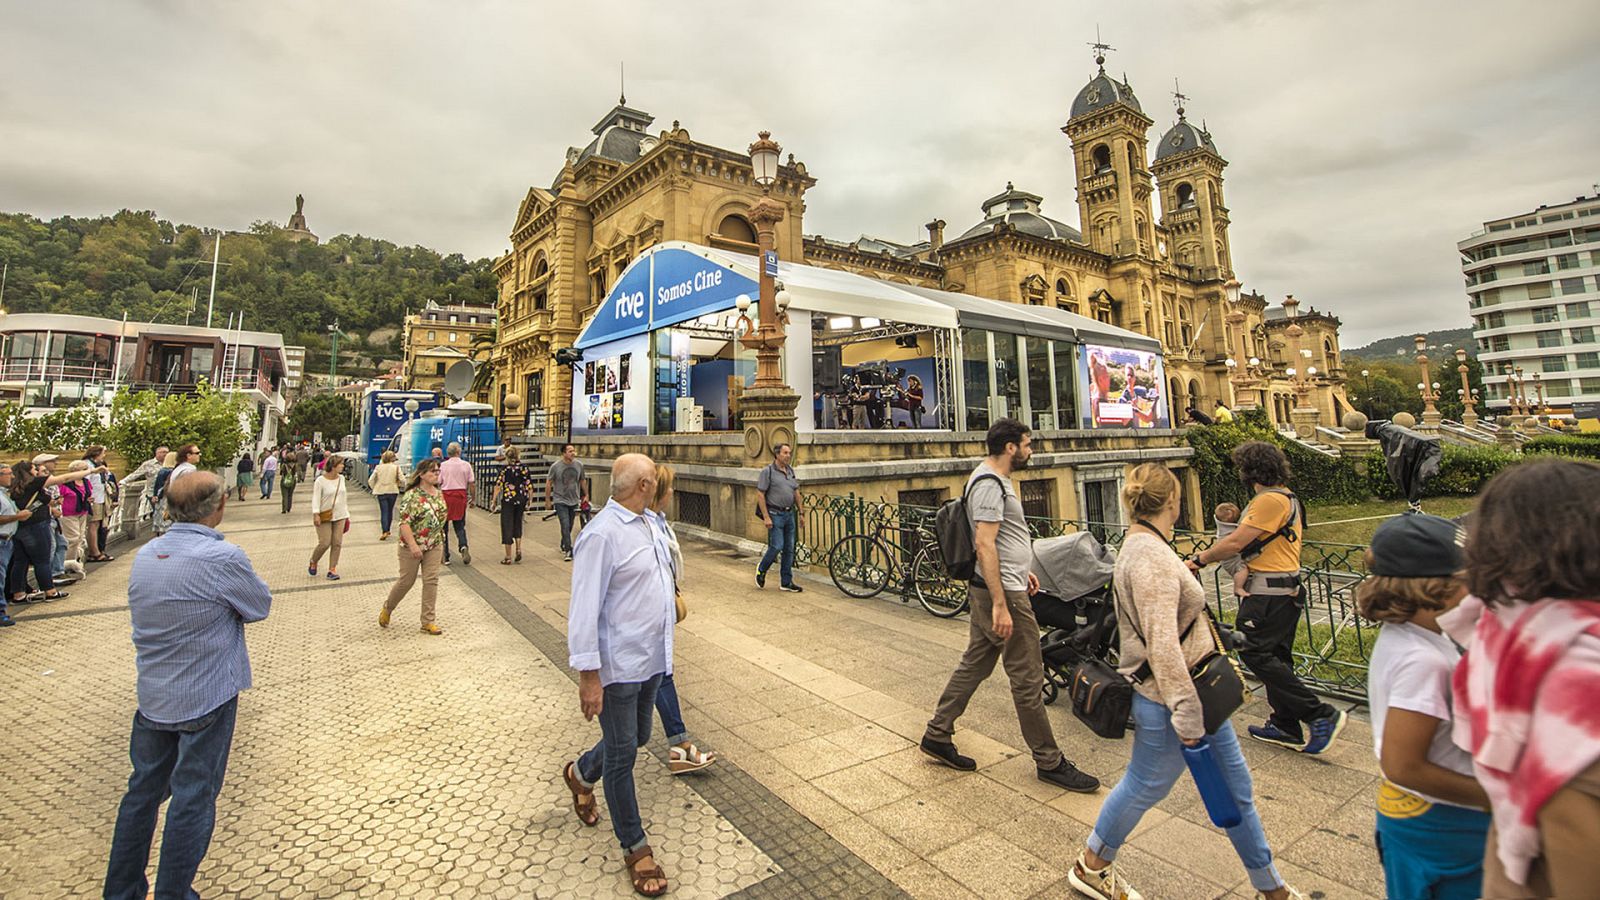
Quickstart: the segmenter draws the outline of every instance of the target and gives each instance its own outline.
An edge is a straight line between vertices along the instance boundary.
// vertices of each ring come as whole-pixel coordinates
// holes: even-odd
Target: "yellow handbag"
[[[688,614],[687,606],[680,592],[675,594],[676,622],[680,623],[685,619]]]

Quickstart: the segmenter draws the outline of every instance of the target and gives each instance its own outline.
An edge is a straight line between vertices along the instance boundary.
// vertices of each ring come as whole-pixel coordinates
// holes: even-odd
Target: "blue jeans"
[[[381,529],[382,533],[387,534],[391,532],[391,527],[398,494],[389,493],[375,495],[379,506]]]
[[[773,524],[769,530],[768,547],[758,568],[764,575],[781,552],[780,580],[782,585],[791,585],[793,581],[793,566],[797,535],[797,526],[794,510],[784,511],[769,510],[769,515]]]
[[[602,733],[602,740],[579,758],[575,767],[578,778],[588,789],[602,781],[615,835],[624,851],[630,854],[647,844],[635,791],[633,769],[639,751],[649,740],[654,701],[663,676],[658,674],[643,682],[623,682],[605,686],[602,710],[599,717]]]
[[[51,570],[52,558],[55,551],[53,525],[48,517],[28,520],[20,524],[12,540],[14,560],[8,574],[8,589],[11,596],[27,592],[27,569],[32,566],[38,590],[49,591],[54,589],[53,574]]]
[[[260,498],[265,499],[270,498],[272,488],[276,473],[263,473],[260,479]]]
[[[560,526],[561,539],[560,548],[563,553],[570,553],[572,549],[572,543],[571,532],[574,519],[577,513],[577,505],[556,502],[554,506]]]
[[[654,704],[661,718],[663,728],[669,745],[674,745],[688,741],[690,737],[684,723],[672,674],[666,674],[662,678],[655,696]]]
[[[170,797],[154,894],[157,900],[199,900],[190,885],[211,841],[215,818],[215,802],[222,785],[236,720],[236,697],[196,719],[174,724],[155,723],[136,712],[129,746],[134,770],[118,812],[104,891],[105,900],[141,900],[149,891],[146,870],[160,806]]]
[[[1179,776],[1186,770],[1181,741],[1171,724],[1171,713],[1165,706],[1136,693],[1133,698],[1134,740],[1132,757],[1123,777],[1105,800],[1087,844],[1089,849],[1104,860],[1114,860],[1116,853],[1146,812],[1167,796]],[[1240,824],[1225,830],[1257,891],[1267,892],[1285,884],[1276,869],[1254,803],[1250,773],[1230,722],[1208,738],[1218,763],[1243,816]]]
[[[14,538],[0,541],[0,616],[5,615],[9,604],[10,592],[8,587],[9,575],[9,568],[13,553]]]
[[[67,542],[60,530],[59,526],[51,528],[53,539],[53,553],[51,559],[51,572],[53,577],[58,577],[65,573],[65,564],[68,547]]]

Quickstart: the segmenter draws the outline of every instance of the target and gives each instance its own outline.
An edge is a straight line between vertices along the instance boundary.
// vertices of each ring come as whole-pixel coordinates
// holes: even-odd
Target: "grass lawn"
[[[1311,541],[1366,545],[1382,520],[1369,517],[1396,515],[1408,508],[1404,501],[1384,501],[1374,500],[1356,504],[1322,504],[1309,506],[1308,515],[1310,523],[1306,530],[1306,539]],[[1443,497],[1425,499],[1422,504],[1425,513],[1452,518],[1470,511],[1475,505],[1476,497]],[[1367,519],[1367,521],[1343,521],[1351,519]]]

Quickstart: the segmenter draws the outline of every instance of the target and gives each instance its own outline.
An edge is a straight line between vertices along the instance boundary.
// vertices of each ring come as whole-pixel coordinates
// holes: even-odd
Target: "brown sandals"
[[[586,826],[593,826],[597,824],[599,817],[595,795],[592,789],[585,789],[578,780],[574,764],[569,761],[563,769],[563,778],[573,797],[573,807],[580,821]]]
[[[667,878],[658,864],[642,869],[635,869],[635,864],[647,857],[653,857],[653,850],[648,844],[624,857],[635,892],[643,896],[652,897],[664,895],[669,889]],[[645,882],[655,881],[657,886],[654,890],[645,888]]]

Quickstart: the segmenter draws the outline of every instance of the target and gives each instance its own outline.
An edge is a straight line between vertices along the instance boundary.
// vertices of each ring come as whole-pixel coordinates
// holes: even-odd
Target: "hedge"
[[[1596,459],[1600,459],[1600,435],[1547,435],[1534,438],[1522,445],[1526,452],[1548,453],[1558,455]]]

